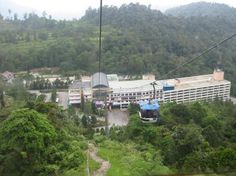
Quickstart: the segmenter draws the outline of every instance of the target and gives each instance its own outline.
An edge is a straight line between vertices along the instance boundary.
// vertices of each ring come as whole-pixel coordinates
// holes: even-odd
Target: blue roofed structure
[[[159,110],[160,106],[158,103],[158,100],[154,99],[156,100],[146,101],[144,101],[140,102],[140,106],[141,110]]]

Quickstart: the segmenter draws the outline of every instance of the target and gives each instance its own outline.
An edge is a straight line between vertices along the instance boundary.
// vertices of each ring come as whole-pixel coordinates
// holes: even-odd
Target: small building
[[[15,77],[14,78],[14,73],[13,72],[5,71],[5,72],[1,74],[3,78],[3,80],[9,83],[13,83],[11,82],[13,81]]]
[[[69,98],[68,102],[70,105],[77,104],[81,104],[82,95],[84,97],[84,101],[92,101],[92,95],[91,82],[83,82],[79,80],[76,80],[78,81],[74,81],[69,87],[69,91],[68,92]]]
[[[84,99],[84,101],[91,101],[96,100],[94,101],[101,100],[101,96],[105,100],[110,89],[109,86],[108,80],[106,74],[102,73],[96,73],[91,76],[83,76],[82,75],[81,80],[77,80],[72,83],[69,87],[69,104],[73,105],[74,104],[81,104],[82,96]]]
[[[99,72],[101,73],[96,73],[92,75],[92,88],[108,88],[109,86],[108,80],[106,74]]]
[[[94,74],[93,73],[91,83],[93,91],[93,99],[95,100],[99,100],[103,99],[105,100],[110,89],[109,86],[109,84],[106,74],[100,72],[99,74],[99,72]]]

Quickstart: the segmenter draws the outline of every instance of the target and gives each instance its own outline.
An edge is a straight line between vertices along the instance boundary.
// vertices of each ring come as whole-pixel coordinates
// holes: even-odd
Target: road
[[[67,109],[68,107],[68,92],[57,92],[57,97],[59,98],[58,105],[63,107],[63,109]]]
[[[108,119],[109,127],[110,125],[113,126],[111,125],[120,126],[124,126],[128,124],[128,113],[126,111],[122,111],[118,109],[113,109],[112,111],[108,111],[107,117]]]

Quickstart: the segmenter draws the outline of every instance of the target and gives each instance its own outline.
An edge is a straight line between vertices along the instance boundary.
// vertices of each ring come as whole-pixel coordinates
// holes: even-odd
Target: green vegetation
[[[166,14],[175,16],[179,17],[183,17],[204,16],[223,17],[227,19],[233,20],[236,16],[236,12],[234,8],[227,6],[229,5],[215,3],[201,2],[195,2],[197,3],[193,3],[186,5],[169,9],[165,12]]]
[[[51,175],[59,176],[86,175],[88,141],[96,143],[99,155],[112,163],[107,175],[136,175],[191,174],[214,173],[219,174],[236,170],[236,105],[216,99],[212,102],[199,102],[188,104],[177,104],[173,103],[161,105],[161,124],[143,124],[140,120],[137,113],[138,109],[137,105],[130,105],[129,110],[130,115],[129,124],[125,127],[112,127],[109,132],[109,136],[105,137],[106,132],[103,128],[95,133],[94,127],[99,123],[96,114],[105,114],[104,110],[98,112],[92,104],[83,101],[80,111],[70,106],[68,110],[63,110],[54,103],[44,103],[45,96],[30,96],[21,80],[16,79],[14,84],[6,84],[0,79],[0,175],[9,176],[38,176]],[[236,21],[213,16],[184,18],[168,16],[148,7],[137,4],[130,4],[119,7],[104,7],[104,23],[102,68],[104,72],[134,75],[150,72],[161,76],[178,65],[201,52],[205,48],[226,36],[231,35],[236,27]],[[27,70],[38,67],[59,67],[65,75],[69,75],[73,72],[78,74],[87,73],[93,73],[97,67],[97,52],[98,10],[88,9],[85,15],[81,20],[65,21],[58,21],[45,17],[40,17],[32,13],[25,15],[24,20],[20,20],[16,18],[5,20],[0,17],[1,26],[0,31],[0,71],[8,70],[13,71]],[[184,76],[211,72],[214,67],[219,66],[225,70],[226,77],[232,81],[232,95],[236,95],[236,64],[235,59],[236,41],[232,40],[228,43],[172,76]],[[39,79],[30,86],[46,90],[50,86],[46,80]],[[91,173],[101,166],[89,157],[89,165]],[[57,80],[52,88],[63,88],[68,86],[69,82],[65,84]],[[54,89],[52,98],[52,102],[56,101],[56,90]]]
[[[57,78],[56,80],[51,83],[48,79],[46,81],[44,78],[36,77],[35,79],[31,79],[32,81],[29,85],[25,85],[28,86],[26,87],[32,90],[40,90],[47,89],[45,90],[54,89],[67,89],[71,83],[72,82],[68,77],[66,81],[61,80]]]
[[[65,172],[63,175],[64,176],[86,176],[88,175],[87,170],[87,163],[83,163],[79,168],[75,169],[73,169],[66,171]],[[99,163],[98,163],[90,158],[89,159],[89,169],[90,171],[94,171],[100,168],[100,167]]]
[[[0,175],[7,175],[25,176],[38,175],[58,175],[63,176],[68,174],[68,173],[76,175],[86,175],[86,163],[87,139],[83,136],[86,131],[81,125],[81,121],[75,113],[71,113],[70,110],[64,111],[55,104],[53,103],[45,103],[42,97],[33,97],[29,96],[25,89],[21,89],[18,87],[20,93],[17,92],[16,95],[20,94],[23,96],[14,96],[4,95],[4,98],[6,106],[0,108],[0,114]],[[90,166],[91,172],[99,167],[99,164],[90,159]],[[12,89],[15,89],[12,84]]]
[[[132,112],[128,126],[123,128],[119,128],[115,127],[110,130],[110,141],[96,140],[103,141],[99,144],[100,150],[99,154],[112,163],[112,167],[108,174],[121,173],[125,173],[122,175],[157,175],[173,173],[217,173],[235,171],[236,159],[235,136],[236,132],[234,127],[236,122],[235,119],[236,115],[235,106],[230,102],[223,102],[218,99],[213,102],[207,103],[207,102],[188,104],[189,105],[179,104],[163,104],[161,110],[162,125],[154,124],[143,124],[135,112],[136,106],[129,107]],[[131,169],[141,165],[145,166],[140,168],[137,173]]]
[[[144,175],[158,175],[169,174],[172,172],[165,166],[163,166],[159,152],[150,146],[146,145],[147,146],[143,146],[143,148],[147,148],[146,151],[140,151],[137,149],[138,145],[134,143],[127,143],[123,144],[118,142],[107,140],[106,140],[99,144],[99,155],[100,155],[105,159],[110,162],[112,166],[111,167],[108,172],[108,176],[118,176],[123,175],[121,176],[135,175],[139,176]]]
[[[223,9],[221,14],[198,16],[181,18],[163,14],[158,11],[142,5],[132,3],[128,5],[123,5],[119,8],[105,6],[103,10],[103,45],[102,70],[106,73],[114,73],[134,75],[139,75],[145,73],[154,73],[158,78],[182,63],[195,56],[205,49],[212,45],[212,43],[217,42],[233,34],[236,27],[235,17],[231,18],[227,16],[235,16],[235,9],[222,5],[214,5],[219,9]],[[79,74],[96,72],[98,64],[97,54],[98,32],[99,31],[98,22],[99,15],[97,9],[90,8],[80,20],[66,21],[57,21],[47,16],[40,17],[33,13],[26,14],[23,20],[12,18],[1,20],[0,39],[0,71],[15,71],[28,70],[40,67],[60,67],[60,73],[69,74]],[[225,71],[227,79],[231,80],[235,85],[236,81],[236,65],[235,61],[236,41],[233,39],[212,52],[204,56],[193,64],[189,65],[177,73],[173,73],[170,77],[185,76],[211,73],[214,68],[219,67]],[[205,4],[196,10],[203,9],[204,13],[210,12],[207,7],[212,5]]]
[[[161,123],[157,124],[143,124],[140,120],[137,113],[138,108],[135,104],[129,107],[130,116],[128,125],[125,127],[110,127],[109,136],[105,137],[105,133],[104,129],[98,130],[93,129],[98,123],[92,107],[91,103],[85,102],[83,115],[76,108],[71,107],[67,110],[63,110],[53,103],[44,103],[44,97],[37,97],[29,96],[25,89],[15,85],[20,89],[15,92],[11,91],[3,96],[5,106],[1,106],[0,113],[0,175],[26,175],[56,175],[60,176],[73,175],[86,175],[88,142],[96,143],[99,155],[111,163],[111,167],[108,171],[108,175],[154,175],[192,173],[200,174],[203,173],[221,173],[234,171],[236,164],[236,130],[235,126],[236,122],[236,106],[230,102],[223,102],[217,99],[212,102],[198,102],[190,104],[162,104],[160,113],[161,119]],[[97,163],[89,158],[89,162],[90,174],[101,166]],[[11,87],[5,86],[0,87],[3,90],[16,90],[13,84]]]

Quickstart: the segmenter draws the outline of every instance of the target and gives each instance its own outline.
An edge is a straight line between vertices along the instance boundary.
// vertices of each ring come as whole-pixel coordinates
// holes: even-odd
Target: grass
[[[19,41],[19,42],[15,44],[11,43],[2,43],[1,42],[0,47],[5,49],[6,50],[10,50],[14,49],[27,51],[28,49],[33,48],[33,47],[38,49],[42,49],[46,48],[48,44],[56,42],[56,40],[54,39],[49,39],[44,41],[40,40],[27,42],[23,41]]]
[[[86,176],[88,175],[87,168],[87,162],[85,162],[77,169],[72,169],[65,172],[62,176]],[[99,168],[100,168],[100,164],[90,158],[89,159],[89,168],[90,174],[91,176],[93,172]]]
[[[224,173],[218,174],[214,173],[210,174],[197,174],[193,176],[235,176],[236,174],[236,172],[227,172],[229,173]]]
[[[150,159],[152,157],[148,157],[148,155],[152,155],[148,152],[144,153],[140,152],[135,149],[135,144],[130,143],[126,144],[122,144],[117,142],[107,140],[100,145],[98,155],[99,155],[106,160],[107,160],[111,163],[111,167],[106,175],[111,176],[126,176],[133,175],[137,176],[146,175],[155,175],[170,174],[171,172],[168,168],[164,166],[158,161],[154,161]]]
[[[42,40],[38,39],[39,40],[33,40],[28,42],[24,41],[19,41],[16,43],[0,43],[0,48],[1,48],[5,50],[11,50],[13,49],[27,51],[32,48],[43,49],[47,48],[50,44],[53,44],[57,42],[59,40],[52,37],[50,37],[46,40]],[[73,38],[71,37],[62,37],[59,39],[64,39],[68,40],[73,41]]]

